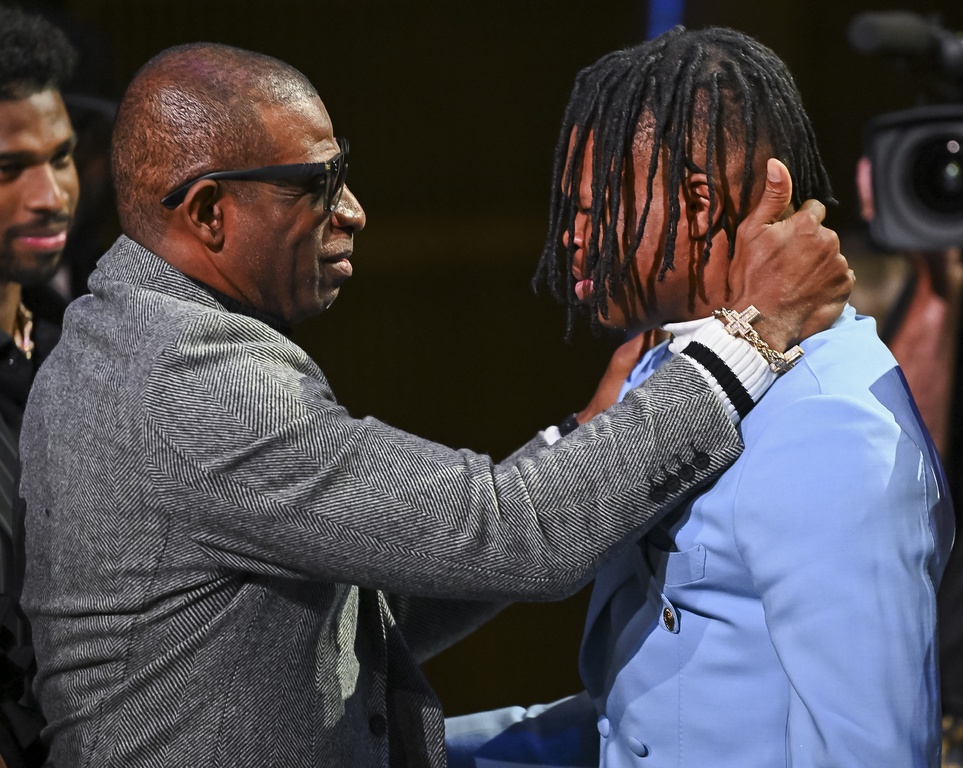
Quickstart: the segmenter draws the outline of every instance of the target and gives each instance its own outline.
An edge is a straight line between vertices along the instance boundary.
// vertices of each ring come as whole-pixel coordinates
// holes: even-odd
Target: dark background
[[[365,207],[369,226],[355,241],[355,273],[331,311],[298,329],[297,339],[323,367],[340,399],[355,415],[368,414],[452,446],[505,455],[538,430],[585,404],[615,342],[580,331],[571,343],[563,342],[564,314],[550,299],[534,296],[529,282],[544,238],[551,159],[562,112],[575,72],[606,52],[644,38],[649,14],[645,0],[491,0],[476,3],[453,0],[384,1],[264,0],[64,0],[47,6],[69,19],[91,48],[84,74],[103,73],[98,91],[115,98],[139,65],[170,44],[209,39],[259,50],[290,62],[311,77],[331,113],[337,134],[351,138],[350,185]],[[698,0],[685,3],[685,21],[689,26],[724,25],[743,30],[773,48],[792,69],[812,117],[840,204],[830,212],[829,224],[842,232],[859,230],[852,178],[863,124],[875,114],[915,105],[918,80],[848,48],[845,30],[850,19],[861,10],[905,9],[941,13],[947,28],[963,31],[963,4],[958,0],[885,2],[814,0],[808,3]],[[425,665],[450,715],[492,706],[550,700],[579,690],[576,659],[587,592],[561,603],[515,606],[470,639]]]

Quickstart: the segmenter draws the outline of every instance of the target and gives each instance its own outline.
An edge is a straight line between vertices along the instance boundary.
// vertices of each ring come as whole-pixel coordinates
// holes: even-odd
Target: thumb
[[[779,159],[771,158],[767,161],[767,176],[764,192],[759,202],[746,218],[753,219],[756,224],[771,224],[784,218],[791,204],[792,192],[792,180],[788,169]]]

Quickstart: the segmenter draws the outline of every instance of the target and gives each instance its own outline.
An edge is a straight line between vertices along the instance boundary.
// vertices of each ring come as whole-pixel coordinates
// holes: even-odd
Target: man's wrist
[[[783,352],[779,349],[785,349],[785,344],[780,344],[775,348],[769,345],[753,326],[753,323],[761,319],[761,314],[753,305],[749,305],[744,311],[738,312],[724,308],[713,311],[713,317],[722,322],[727,332],[732,336],[745,340],[765,359],[772,371],[778,375],[789,371],[803,355],[803,350],[797,345]]]
[[[744,418],[777,377],[766,361],[753,346],[743,339],[730,335],[718,320],[711,317],[699,321],[670,325],[665,328],[675,335],[670,345],[670,351],[683,355],[701,373],[720,400],[733,423],[737,423]]]

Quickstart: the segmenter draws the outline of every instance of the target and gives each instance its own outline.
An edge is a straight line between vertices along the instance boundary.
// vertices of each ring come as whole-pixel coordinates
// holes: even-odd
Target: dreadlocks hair
[[[60,89],[72,74],[78,54],[63,32],[41,16],[26,13],[16,8],[0,5],[0,100],[17,100],[48,89]]]
[[[545,283],[554,297],[567,305],[567,336],[572,334],[575,315],[584,308],[575,300],[573,267],[575,226],[582,161],[590,134],[594,140],[590,238],[585,244],[584,271],[595,282],[590,315],[593,330],[600,328],[598,316],[608,317],[608,285],[616,274],[623,282],[632,278],[631,263],[641,243],[651,203],[653,183],[661,155],[667,154],[668,213],[665,224],[665,246],[658,276],[659,282],[674,265],[676,236],[681,213],[677,191],[684,182],[686,172],[698,170],[685,150],[695,139],[706,142],[706,176],[715,181],[725,176],[725,156],[743,158],[740,199],[734,215],[723,216],[722,224],[728,235],[728,258],[734,255],[736,228],[745,216],[756,175],[753,167],[763,152],[784,161],[793,176],[793,204],[813,196],[833,203],[830,183],[816,146],[814,132],[788,68],[772,51],[744,34],[724,27],[693,31],[678,26],[651,41],[608,54],[579,73],[568,102],[554,156],[549,229],[532,286]],[[630,239],[628,223],[623,234],[624,255],[619,263],[617,223],[625,189],[631,193],[634,155],[640,144],[651,146],[644,205]],[[711,221],[720,203],[710,180],[709,217]],[[703,256],[708,261],[711,242],[709,234]],[[568,246],[562,245],[562,233],[568,234]],[[633,207],[626,200],[626,218]]]

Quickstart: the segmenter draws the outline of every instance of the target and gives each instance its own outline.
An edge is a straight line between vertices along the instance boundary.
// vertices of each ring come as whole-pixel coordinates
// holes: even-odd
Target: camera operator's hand
[[[959,352],[958,329],[961,294],[963,290],[963,257],[959,248],[935,252],[914,252],[908,254],[910,272],[899,308],[901,314],[894,319],[892,310],[885,324],[890,328],[895,327],[887,344],[904,373],[919,410],[939,451],[945,456],[949,445],[954,373]]]
[[[826,208],[816,200],[806,200],[797,212],[789,214],[793,184],[787,166],[775,159],[769,159],[767,167],[767,182],[762,198],[740,225],[737,232],[735,255],[730,271],[731,307],[739,311],[752,303],[763,315],[754,325],[758,333],[773,349],[784,350],[800,340],[829,327],[839,316],[853,288],[855,277],[839,247],[839,239],[835,232],[822,226]]]

